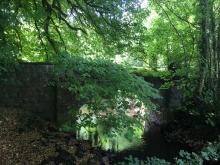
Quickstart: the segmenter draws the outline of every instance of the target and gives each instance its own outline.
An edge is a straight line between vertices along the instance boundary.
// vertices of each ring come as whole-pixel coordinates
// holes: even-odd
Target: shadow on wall
[[[6,81],[0,81],[0,90],[1,88],[0,97],[0,107],[4,107],[21,109],[30,111],[43,119],[54,122],[59,124],[64,122],[68,117],[68,110],[67,110],[69,106],[73,105],[74,99],[66,90],[59,88],[51,84],[52,80],[52,73],[54,69],[54,65],[47,63],[38,62],[34,63],[19,63],[15,70],[9,74],[3,79]]]
[[[28,110],[32,111],[44,119],[60,123],[64,122],[68,117],[68,107],[74,104],[74,99],[68,91],[50,85],[52,78],[51,74],[54,68],[54,66],[48,63],[43,63],[20,63],[15,71],[6,77],[7,81],[0,81],[0,87],[1,91],[0,96],[0,107],[10,107]],[[162,123],[168,120],[170,116],[169,111],[170,107],[174,107],[180,104],[180,92],[174,88],[169,90],[160,90],[161,95],[164,99],[156,100],[154,101],[159,104],[161,113],[159,117],[161,123]],[[153,84],[158,90],[163,83],[162,79],[155,77],[144,77],[145,80]],[[157,120],[152,122],[158,122]]]

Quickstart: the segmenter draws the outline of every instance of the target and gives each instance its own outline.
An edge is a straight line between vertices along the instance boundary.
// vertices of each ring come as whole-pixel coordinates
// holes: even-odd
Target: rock
[[[100,165],[99,161],[95,160],[96,159],[91,159],[88,164],[89,165]]]
[[[102,159],[102,163],[105,165],[110,165],[110,162],[108,157],[106,156],[105,155]]]

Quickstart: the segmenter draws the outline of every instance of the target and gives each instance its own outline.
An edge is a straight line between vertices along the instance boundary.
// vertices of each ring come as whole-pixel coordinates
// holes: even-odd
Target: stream
[[[187,148],[178,144],[174,143],[170,143],[165,140],[161,132],[160,131],[156,131],[154,132],[146,133],[144,139],[143,137],[143,142],[141,145],[137,146],[118,152],[115,161],[119,161],[123,160],[124,157],[129,157],[127,156],[131,155],[134,157],[136,157],[142,160],[145,160],[147,156],[148,157],[157,157],[161,159],[163,159],[170,162],[173,162],[173,158],[177,157],[180,150],[188,150]]]
[[[111,137],[107,137],[101,134],[101,132],[99,135],[99,129],[93,132],[88,133],[85,129],[81,129],[80,133],[78,138],[92,141],[93,146],[96,147],[100,147],[103,149],[114,153],[114,162],[122,161],[122,159],[131,155],[138,158],[143,160],[147,157],[156,157],[172,162],[173,158],[177,157],[180,150],[187,150],[189,149],[185,147],[175,143],[171,143],[166,141],[163,136],[161,132],[160,126],[154,126],[145,133],[144,132],[143,130],[139,132],[138,136],[134,136],[132,140],[128,140],[127,138],[122,135],[118,135],[118,136],[113,138]]]

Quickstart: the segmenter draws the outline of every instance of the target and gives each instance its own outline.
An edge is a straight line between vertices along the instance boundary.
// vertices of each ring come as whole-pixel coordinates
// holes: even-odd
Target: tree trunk
[[[201,96],[201,94],[205,85],[205,81],[207,74],[208,65],[209,49],[209,33],[208,35],[209,25],[208,27],[209,21],[208,17],[209,13],[209,0],[200,0],[200,17],[199,22],[201,33],[201,37],[199,41],[199,49],[200,57],[199,62],[200,78],[200,82],[198,92]]]
[[[217,32],[217,44],[216,59],[216,65],[217,79],[216,77],[217,81],[217,85],[215,93],[215,102],[216,110],[218,111],[220,111],[220,72],[219,68],[220,62],[220,18],[219,20]],[[220,112],[217,112],[219,113],[220,113]]]

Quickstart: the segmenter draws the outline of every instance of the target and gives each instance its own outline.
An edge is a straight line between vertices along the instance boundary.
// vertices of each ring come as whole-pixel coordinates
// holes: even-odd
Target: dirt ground
[[[80,141],[75,139],[74,135],[67,133],[57,131],[54,127],[52,132],[51,129],[48,123],[41,124],[42,129],[32,129],[28,131],[21,131],[19,127],[22,120],[18,119],[18,110],[12,109],[8,109],[0,108],[0,165],[56,165],[87,165],[89,164],[98,165],[100,161],[96,152],[90,145],[87,141]]]

